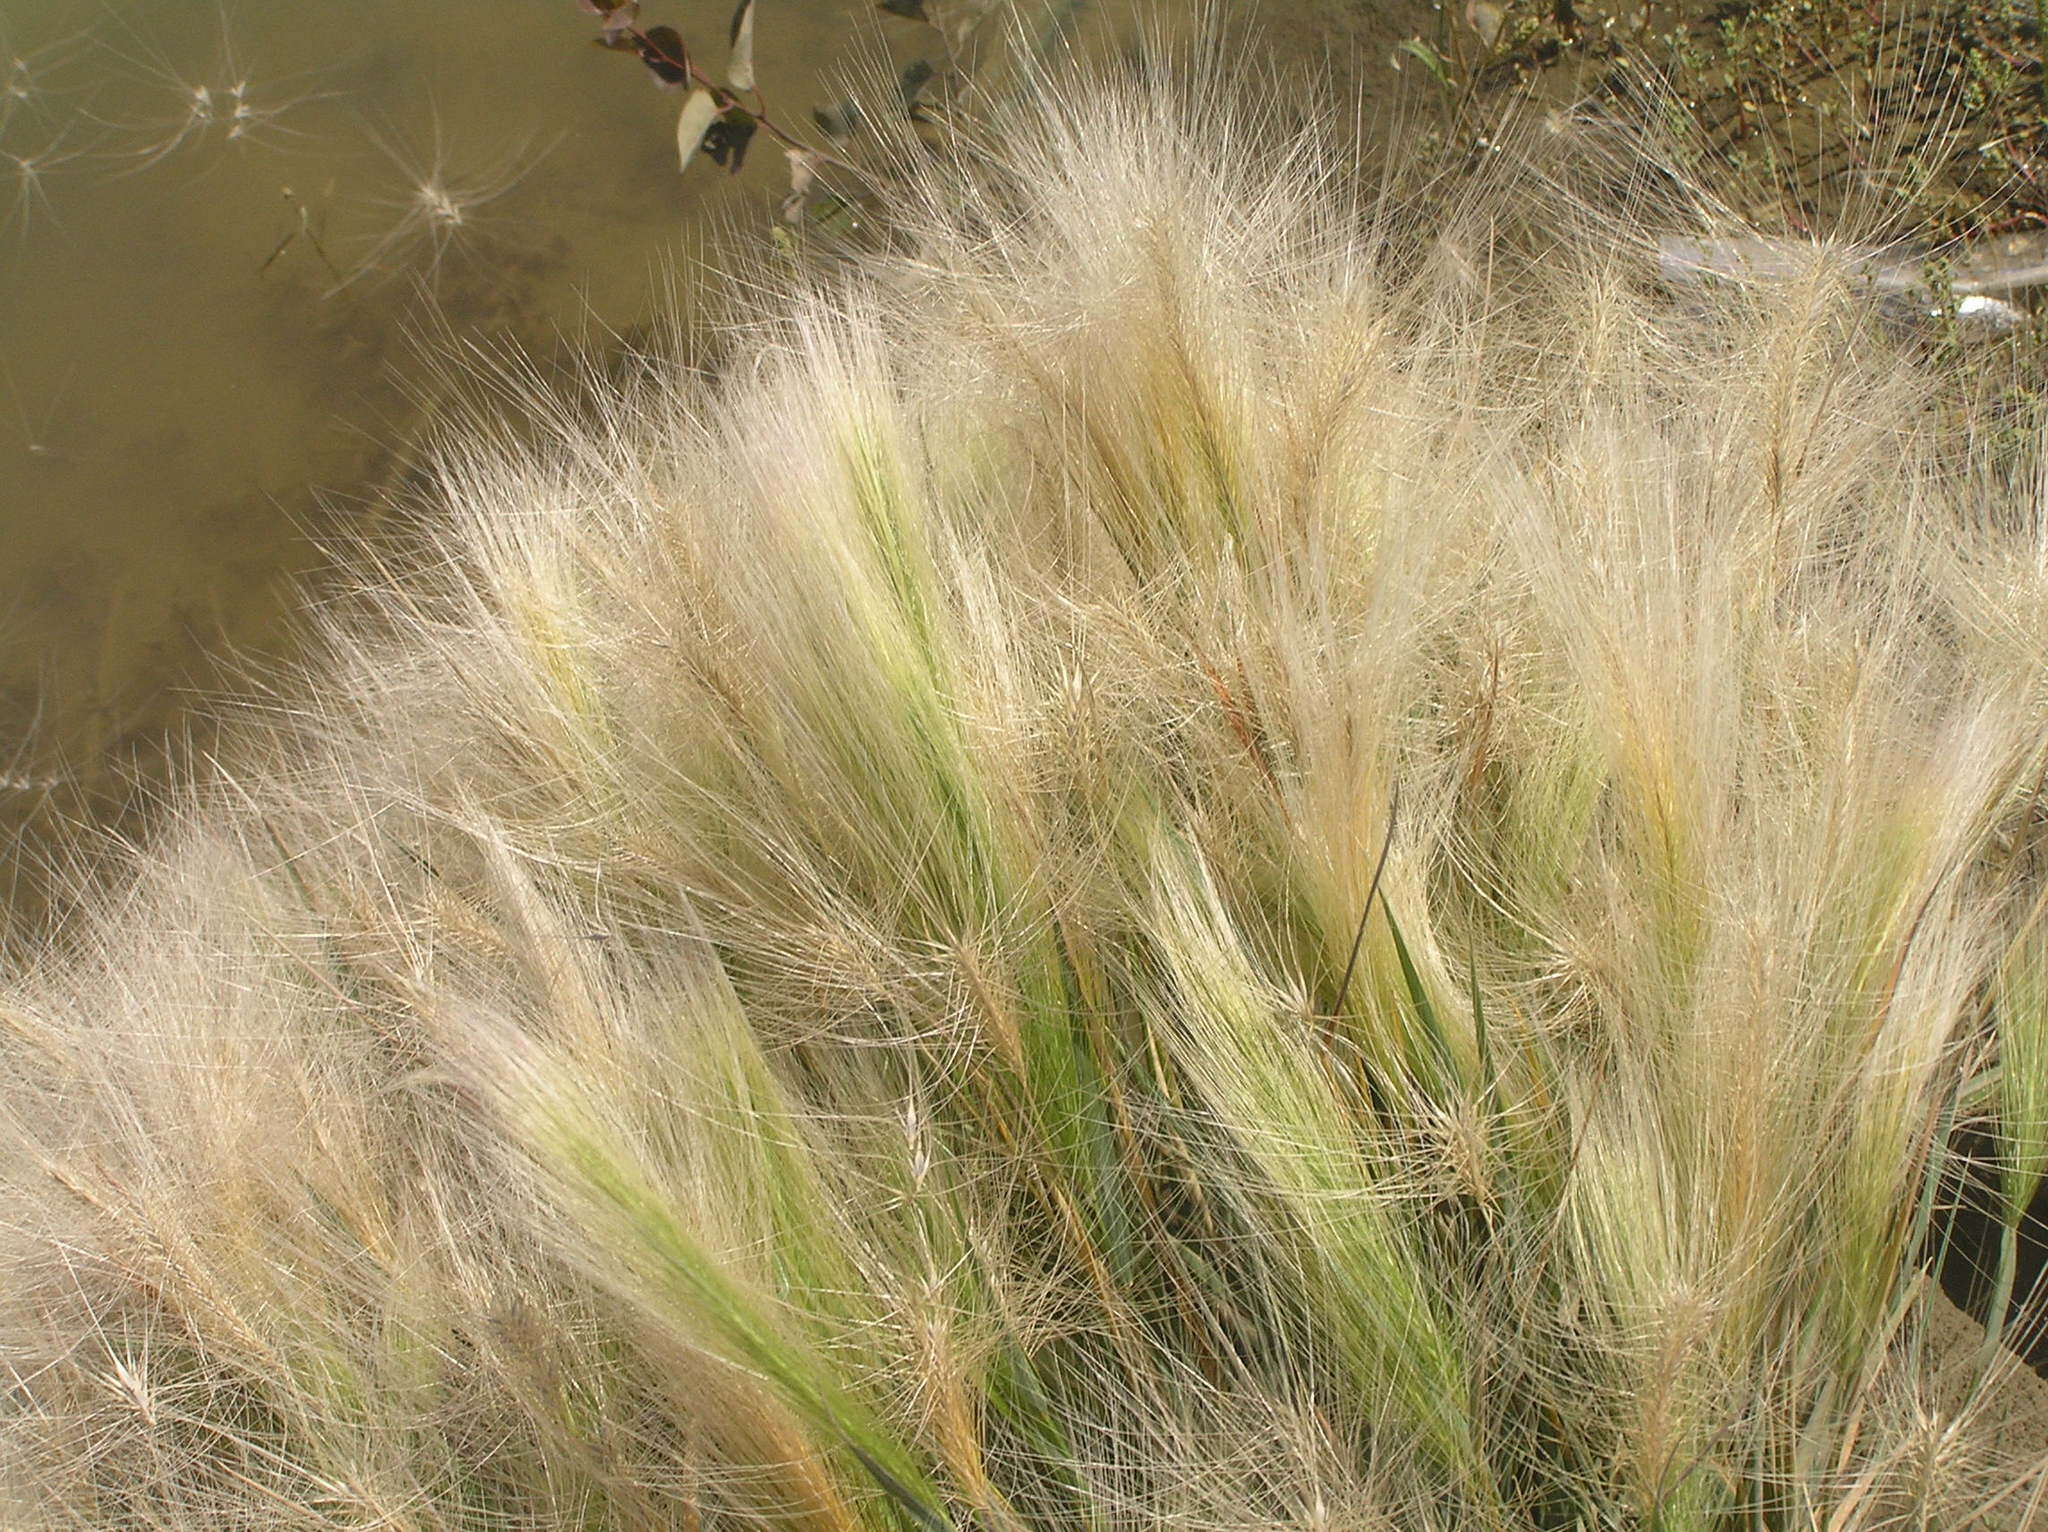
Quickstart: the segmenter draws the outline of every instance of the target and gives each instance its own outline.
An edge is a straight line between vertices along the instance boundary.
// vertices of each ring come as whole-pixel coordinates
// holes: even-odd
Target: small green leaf
[[[1400,44],[1396,53],[1407,53],[1419,59],[1444,88],[1450,88],[1451,82],[1446,62],[1439,53],[1420,37],[1413,37]],[[1397,55],[1392,61],[1398,70],[1399,60]]]
[[[1478,975],[1475,948],[1468,953],[1468,983],[1481,1079],[1489,1109],[1494,1105],[1495,1082],[1488,1027]]]
[[[1449,1041],[1436,1008],[1415,965],[1390,906],[1381,901],[1410,1002],[1429,1042],[1436,1061],[1449,1077],[1453,1063]]]

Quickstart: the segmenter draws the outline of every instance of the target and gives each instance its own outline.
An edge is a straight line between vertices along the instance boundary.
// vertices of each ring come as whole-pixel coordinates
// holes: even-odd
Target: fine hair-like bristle
[[[443,444],[428,558],[366,563],[299,695],[241,724],[241,742],[52,954],[0,994],[0,1342],[6,1519],[17,1527],[1594,1528],[1951,1526],[2039,1502],[2044,1464],[1989,1429],[1986,1383],[1940,1405],[1921,1348],[1929,1232],[1956,1127],[1994,1125],[2003,1197],[2022,1207],[2048,1162],[2048,950],[2041,785],[2048,770],[2048,547],[2033,464],[1991,457],[1950,353],[1891,330],[1848,259],[1814,242],[1765,276],[1660,291],[1656,237],[1739,236],[1705,196],[1615,128],[1568,116],[1495,135],[1488,164],[1405,192],[1320,128],[1160,67],[1090,87],[1039,80],[965,154],[909,156],[885,251],[811,278],[763,272],[715,377],[656,361]]]

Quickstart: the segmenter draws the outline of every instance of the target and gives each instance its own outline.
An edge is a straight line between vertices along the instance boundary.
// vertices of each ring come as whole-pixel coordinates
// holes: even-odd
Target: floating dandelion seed
[[[523,145],[489,167],[467,176],[451,171],[438,115],[432,120],[428,152],[423,158],[409,146],[374,128],[365,129],[368,137],[402,177],[408,189],[402,197],[372,199],[375,204],[395,211],[396,219],[373,242],[329,296],[374,275],[408,265],[415,267],[424,285],[435,286],[447,255],[460,248],[473,255],[494,237],[490,222],[480,212],[512,191],[553,148],[559,138],[531,153]]]
[[[52,109],[53,99],[70,89],[56,83],[63,65],[87,39],[88,33],[80,33],[31,49],[17,51],[6,37],[0,34],[0,175],[8,189],[0,203],[0,229],[25,238],[39,218],[57,222],[45,183],[51,173],[87,153],[90,145],[81,141],[79,116],[73,113],[52,130],[49,126],[58,116]],[[27,143],[39,130],[43,136],[32,150]]]
[[[89,29],[31,49],[17,50],[4,33],[0,33],[0,129],[4,129],[16,115],[27,114],[49,117],[53,98],[71,93],[77,87],[58,84],[63,68],[91,38]]]
[[[5,382],[11,402],[15,428],[21,451],[30,459],[45,462],[62,461],[63,454],[53,440],[53,426],[60,416],[76,375],[76,363],[70,367],[57,387],[46,394],[36,395],[41,407],[32,410],[30,396],[21,387],[11,367],[4,359],[0,359],[0,380]]]
[[[138,37],[131,38],[136,54],[109,49],[130,74],[166,104],[166,110],[153,117],[108,120],[107,126],[135,141],[123,152],[131,161],[130,174],[149,168],[182,151],[211,142],[243,144],[301,135],[301,130],[283,125],[282,118],[306,104],[331,97],[334,92],[316,90],[287,95],[288,88],[310,76],[303,71],[272,80],[258,80],[235,48],[224,9],[220,12],[218,41],[213,62],[201,73],[188,73],[158,49]]]
[[[0,173],[12,189],[0,222],[0,230],[12,232],[24,241],[39,218],[60,227],[45,184],[49,175],[90,152],[87,144],[73,142],[77,124],[70,122],[33,152],[24,153],[0,146]]]

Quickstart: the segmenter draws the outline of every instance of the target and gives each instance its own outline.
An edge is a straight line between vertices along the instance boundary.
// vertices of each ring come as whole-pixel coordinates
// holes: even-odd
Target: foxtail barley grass
[[[2045,1465],[2001,1445],[1982,1404],[2009,1356],[1988,1346],[1960,1409],[1936,1406],[1920,1337],[1955,1130],[1991,1127],[2009,1219],[2048,1166],[2048,548],[2038,467],[1990,457],[1949,362],[1886,327],[1840,258],[1674,300],[1649,283],[1657,233],[1733,234],[1705,199],[1592,124],[1553,121],[1446,189],[1383,197],[1349,152],[1198,88],[1132,79],[1039,94],[898,202],[892,253],[805,278],[732,333],[718,378],[655,365],[578,403],[537,398],[522,429],[454,431],[441,455],[431,556],[368,566],[301,701],[272,709],[67,941],[5,991],[1,1439],[9,1525],[114,1528],[1490,1529],[1960,1526],[1985,1503],[2023,1512]]]

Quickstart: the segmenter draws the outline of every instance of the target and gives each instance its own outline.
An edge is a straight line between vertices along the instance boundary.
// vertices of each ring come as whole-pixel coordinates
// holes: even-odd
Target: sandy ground
[[[1985,1342],[1984,1329],[1938,1291],[1934,1292],[1928,1326],[1930,1401],[1938,1410],[1937,1431],[1945,1421],[1974,1416],[1978,1424],[1973,1433],[1985,1448],[2013,1459],[2038,1461],[2048,1449],[2048,1382],[2008,1352],[1980,1391],[1978,1365]],[[2048,1503],[2039,1484],[2015,1492],[1989,1512],[1956,1525],[1956,1532],[2012,1532],[2048,1528]],[[1978,1502],[2006,1487],[1988,1480],[1970,1485]]]

